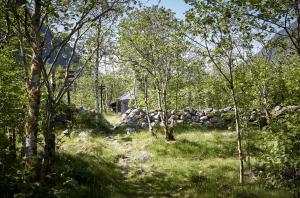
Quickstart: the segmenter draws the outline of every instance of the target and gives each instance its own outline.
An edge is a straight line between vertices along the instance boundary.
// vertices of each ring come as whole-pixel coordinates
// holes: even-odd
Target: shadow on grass
[[[57,159],[54,172],[47,178],[47,185],[42,187],[37,194],[46,197],[100,197],[148,197],[152,196],[157,197],[170,197],[175,194],[179,186],[182,186],[179,181],[168,176],[168,172],[158,172],[154,171],[149,174],[142,176],[137,176],[131,179],[127,179],[122,175],[121,170],[116,164],[108,160],[86,154],[71,155],[67,154],[60,154]]]
[[[110,133],[113,126],[109,123],[109,121],[105,119],[105,117],[101,114],[98,115],[98,121],[96,121],[96,115],[95,113],[87,112],[79,112],[81,113],[77,113],[73,118],[73,122],[75,127],[81,129],[92,129],[97,132],[101,132]]]
[[[52,174],[48,178],[46,183],[47,185],[42,188],[40,193],[43,194],[43,197],[114,197],[120,193],[121,189],[118,188],[124,185],[121,182],[123,179],[120,169],[113,163],[98,156],[92,156],[87,154],[83,154],[69,155],[61,152],[57,158],[54,170]]]

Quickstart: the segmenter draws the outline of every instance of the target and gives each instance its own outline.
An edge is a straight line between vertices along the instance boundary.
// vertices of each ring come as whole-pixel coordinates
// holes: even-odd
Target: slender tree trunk
[[[48,96],[47,104],[46,109],[46,127],[44,133],[44,142],[45,140],[44,153],[43,162],[41,170],[41,180],[44,181],[45,177],[51,170],[54,163],[55,157],[55,135],[53,131],[53,120],[52,120],[54,112],[54,103],[51,96]]]
[[[247,165],[249,169],[250,174],[252,174],[252,170],[251,159],[251,154],[250,141],[249,143],[250,138],[249,136],[250,134],[248,128],[248,120],[250,119],[246,119],[245,130],[246,128],[245,133],[246,131],[246,137],[247,153]]]
[[[262,92],[263,106],[266,118],[267,118],[267,123],[269,123],[271,118],[271,115],[268,109],[268,102],[267,95],[266,86],[264,85]]]
[[[96,123],[100,122],[99,121],[99,65],[100,67],[99,62],[100,55],[99,42],[99,36],[98,34],[97,41],[97,45],[96,60],[95,77],[95,107],[96,114],[95,117]]]
[[[110,91],[111,89],[109,85],[108,87],[108,83],[105,88],[105,101],[106,111],[109,112],[110,110]]]
[[[104,108],[103,105],[103,92],[104,86],[102,81],[101,80],[100,89],[100,113],[102,113]]]
[[[174,141],[175,139],[173,133],[173,128],[170,128],[168,122],[168,113],[167,96],[167,82],[165,82],[163,86],[163,91],[162,91],[164,109],[163,110],[163,122],[165,135],[165,139],[169,141]]]
[[[178,108],[178,82],[176,82],[176,86],[175,95],[175,110],[179,109]]]
[[[42,63],[42,59],[38,53],[40,53],[35,45],[34,49],[33,58],[33,62],[31,68],[31,78],[28,83],[27,87],[28,97],[28,114],[26,126],[25,131],[25,155],[28,159],[30,161],[35,159],[37,154],[37,145],[38,123],[39,119],[40,99],[41,95],[40,92],[40,83]]]
[[[112,97],[112,85],[107,84],[105,87],[105,107],[106,111],[110,111],[111,109],[110,110],[110,105]]]
[[[161,92],[160,88],[157,88],[157,97],[158,103],[159,111],[162,111],[162,98],[161,100],[162,96],[161,98]]]
[[[240,166],[240,175],[239,173],[240,179],[240,183],[243,184],[244,182],[244,171],[243,156],[241,140],[240,122],[239,110],[238,108],[236,95],[235,90],[232,82],[231,84],[231,89],[232,99],[235,111],[235,115],[236,131],[237,135],[238,149],[239,158]]]
[[[144,79],[144,99],[146,110],[146,115],[148,124],[149,132],[150,132],[152,136],[157,137],[153,130],[153,128],[151,124],[151,121],[149,113],[148,95],[148,88],[147,77],[145,74]]]
[[[25,155],[30,163],[34,161],[37,155],[37,141],[38,127],[40,104],[40,100],[41,96],[40,89],[40,83],[41,75],[43,64],[42,55],[41,57],[42,51],[42,41],[40,33],[40,29],[41,11],[42,1],[36,0],[34,7],[34,13],[32,17],[32,29],[33,33],[32,52],[33,50],[32,59],[32,64],[30,70],[30,78],[27,83],[28,101],[28,113],[25,131],[25,143],[26,147],[25,151]]]
[[[134,96],[135,108],[138,108],[137,100],[136,91],[136,79],[134,79],[134,85],[133,92]]]

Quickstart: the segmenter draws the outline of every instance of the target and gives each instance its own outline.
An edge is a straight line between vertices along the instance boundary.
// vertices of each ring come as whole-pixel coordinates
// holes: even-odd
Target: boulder
[[[148,128],[148,123],[146,122],[142,122],[140,125],[141,128]]]
[[[190,113],[186,113],[185,117],[186,115],[186,119],[191,119],[192,117],[192,115]]]
[[[179,125],[180,124],[184,123],[184,120],[178,120],[176,121]]]
[[[130,125],[135,125],[137,121],[138,120],[134,117],[127,117],[124,121],[123,119],[123,123]]]
[[[271,113],[273,117],[277,117],[288,113],[292,113],[299,112],[300,108],[300,106],[288,106],[284,107],[280,105],[278,106],[277,106],[273,109],[272,113]]]
[[[129,109],[124,113],[126,114],[128,114],[126,115],[130,114],[133,109],[129,108],[131,109]]]
[[[131,113],[134,115],[136,115],[140,114],[141,110],[142,109],[133,109]]]
[[[209,127],[213,126],[213,122],[212,124],[209,120],[203,122],[204,125]]]
[[[196,115],[197,111],[193,108],[189,108],[188,110],[189,114],[193,116],[194,115]]]
[[[223,109],[223,113],[224,111],[225,113],[233,110],[232,109],[231,107],[227,107]]]
[[[196,115],[200,117],[205,116],[205,113],[202,111],[197,111]]]
[[[203,121],[208,120],[208,117],[207,116],[203,116],[199,118],[201,119],[199,120]]]
[[[181,121],[182,120],[186,120],[186,115],[184,114],[180,116]]]
[[[197,122],[197,124],[200,120],[200,117],[198,116],[192,116],[192,120],[193,122]]]
[[[156,120],[160,120],[160,116],[158,113],[152,117],[154,118],[152,119]]]
[[[122,118],[123,120],[127,118],[128,116],[128,114],[124,113],[123,115],[122,113]]]
[[[171,115],[169,119],[172,120],[177,120],[179,117],[176,115]]]

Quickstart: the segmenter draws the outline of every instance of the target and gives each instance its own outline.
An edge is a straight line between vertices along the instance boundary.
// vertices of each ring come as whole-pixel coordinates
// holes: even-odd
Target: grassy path
[[[236,146],[236,138],[234,133],[229,131],[221,131],[207,130],[196,128],[178,127],[175,131],[177,141],[172,143],[164,141],[162,133],[157,139],[152,137],[145,131],[135,132],[129,135],[124,132],[112,135],[94,135],[88,132],[81,132],[67,140],[62,146],[60,150],[61,156],[65,158],[61,161],[69,160],[68,166],[70,170],[69,177],[76,181],[76,191],[70,193],[76,193],[76,197],[126,197],[134,198],[139,197],[220,197],[291,197],[291,194],[283,190],[266,190],[262,185],[254,184],[253,178],[247,177],[247,185],[241,187],[238,182],[238,164]],[[113,120],[118,120],[116,116]]]

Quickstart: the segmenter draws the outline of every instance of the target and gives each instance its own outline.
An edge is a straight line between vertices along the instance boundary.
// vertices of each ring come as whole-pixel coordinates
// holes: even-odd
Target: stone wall
[[[192,108],[182,110],[178,111],[173,110],[168,113],[169,121],[174,120],[178,123],[184,123],[192,125],[214,126],[217,127],[225,127],[232,123],[234,119],[234,108],[229,107],[222,109],[218,110],[210,108],[203,110],[196,110]],[[148,126],[146,114],[145,110],[141,109],[128,109],[122,116],[122,121],[120,125],[126,125],[133,126],[139,128],[147,128]],[[160,125],[161,121],[161,113],[157,110],[150,110],[149,113],[151,121],[151,125],[154,126]]]
[[[234,109],[231,107],[227,107],[222,109],[217,109],[209,108],[202,110],[198,110],[191,108],[186,109],[177,111],[173,110],[168,113],[169,121],[174,120],[178,123],[181,123],[193,125],[199,125],[208,127],[225,128],[234,123]],[[131,126],[137,128],[147,128],[148,126],[145,110],[141,109],[128,109],[122,116],[122,121],[118,126]],[[247,120],[252,124],[262,127],[267,124],[267,120],[263,111],[259,109],[254,109],[249,113],[247,115]],[[272,117],[277,117],[283,115],[287,113],[300,112],[300,106],[286,106],[288,107],[276,106],[271,112]],[[161,119],[160,112],[157,110],[150,110],[149,113],[151,121],[151,125],[154,126],[160,125]]]

